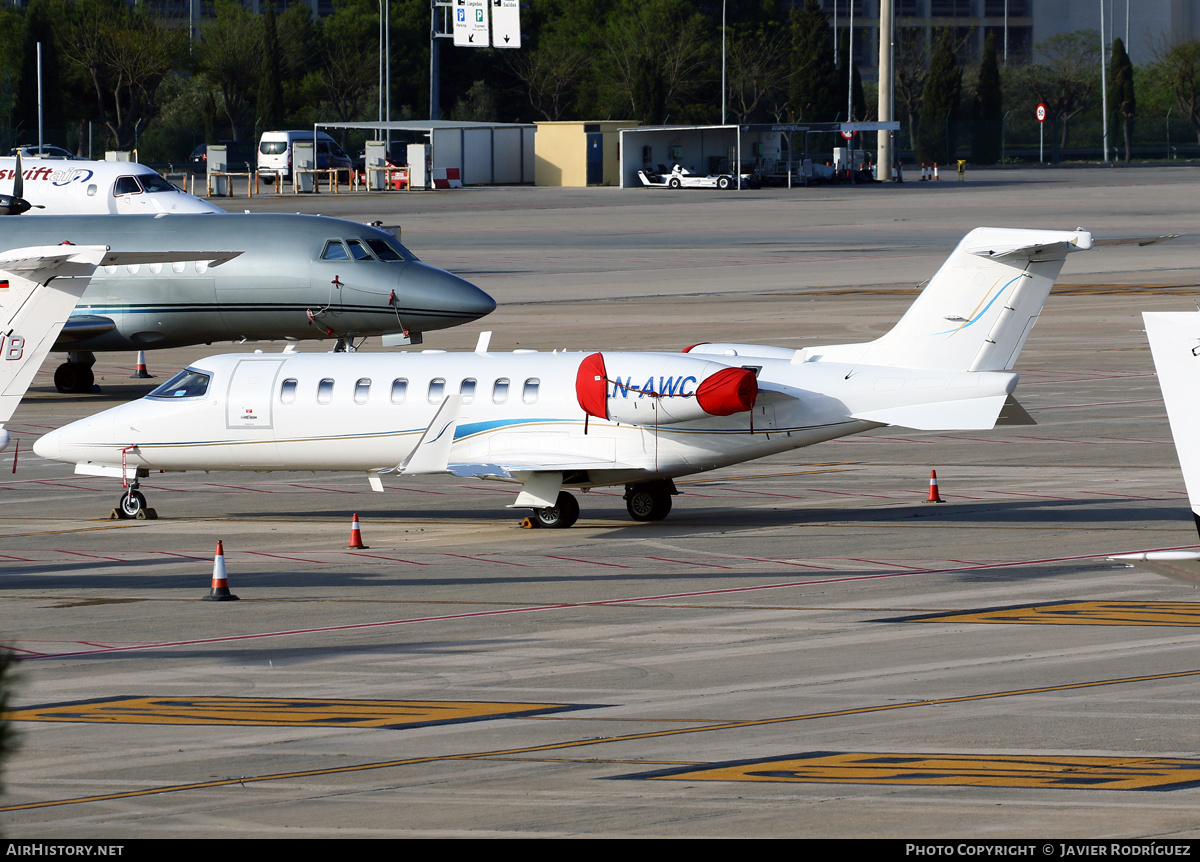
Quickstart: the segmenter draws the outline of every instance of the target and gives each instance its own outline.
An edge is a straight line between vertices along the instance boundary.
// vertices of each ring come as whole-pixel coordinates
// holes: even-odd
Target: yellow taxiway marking
[[[41,706],[9,711],[2,715],[9,720],[171,725],[398,728],[505,717],[527,717],[541,713],[577,708],[564,704],[538,703],[392,701],[224,697],[123,697],[103,700]]]
[[[1064,789],[1137,790],[1173,790],[1200,784],[1200,760],[1133,757],[1011,756],[837,752],[813,752],[784,758],[712,765],[699,768],[684,767],[628,777],[662,780],[799,782],[804,783],[1012,787]]]
[[[163,785],[89,796],[21,803],[0,807],[0,813],[189,791],[211,788],[370,771],[437,762],[477,760],[584,748],[593,746],[781,724],[982,701],[1047,693],[1077,691],[1098,687],[1200,677],[1200,668],[1181,671],[1068,683],[1030,688],[993,691],[945,698],[870,705],[831,711],[722,722],[689,727],[671,728],[610,736],[565,740],[527,746],[422,756],[396,760],[376,761],[349,765],[217,779],[183,784]]]
[[[920,622],[929,622],[1086,625],[1121,625],[1191,627],[1200,626],[1200,603],[1190,602],[1108,602],[1100,601],[1037,605],[962,613],[950,613],[925,616],[913,619]]]

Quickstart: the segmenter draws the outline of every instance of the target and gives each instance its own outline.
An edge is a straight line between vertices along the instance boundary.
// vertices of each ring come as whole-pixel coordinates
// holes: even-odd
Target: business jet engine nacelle
[[[576,392],[579,405],[588,415],[621,423],[640,425],[666,425],[713,416],[727,416],[752,410],[759,392],[754,371],[690,357],[655,353],[629,353],[609,354],[595,353],[584,358],[577,371]]]

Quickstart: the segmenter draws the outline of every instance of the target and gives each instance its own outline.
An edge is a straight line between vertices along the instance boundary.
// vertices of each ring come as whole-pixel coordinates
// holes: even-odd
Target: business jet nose
[[[63,435],[62,429],[57,429],[42,436],[34,442],[33,448],[36,455],[49,460],[61,460]]]
[[[396,289],[397,296],[402,296],[404,304],[410,305],[420,316],[419,330],[426,330],[446,328],[476,320],[492,312],[496,306],[495,300],[470,282],[444,270],[421,262],[411,262],[400,276],[400,287]]]

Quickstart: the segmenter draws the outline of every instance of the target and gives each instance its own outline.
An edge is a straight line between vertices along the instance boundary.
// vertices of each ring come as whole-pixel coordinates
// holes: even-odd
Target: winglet
[[[445,399],[410,455],[402,464],[398,470],[403,474],[436,473],[447,472],[449,457],[462,404],[462,394],[452,394]]]
[[[92,275],[108,250],[105,246],[58,245],[13,249],[0,253],[0,425],[10,419],[89,282]],[[0,429],[0,449],[8,443],[8,434]]]
[[[1200,312],[1145,312],[1143,318],[1174,441],[1195,523],[1200,535],[1200,437],[1195,433],[1200,424],[1200,367]]]

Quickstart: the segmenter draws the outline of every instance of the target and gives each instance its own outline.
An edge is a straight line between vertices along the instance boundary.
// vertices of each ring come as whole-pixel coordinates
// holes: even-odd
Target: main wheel
[[[673,189],[678,189],[681,187],[681,183],[680,179],[676,177],[672,177],[668,183],[669,187]]]
[[[90,367],[77,363],[66,362],[62,364],[55,370],[54,381],[56,389],[61,393],[90,393],[94,380],[94,373]]]
[[[579,504],[572,495],[564,491],[559,491],[555,507],[539,508],[533,510],[534,517],[540,526],[551,528],[569,528],[577,521],[579,514]]]
[[[717,184],[718,188],[723,190],[727,190],[731,187],[732,183],[731,178],[724,176],[718,177]]]
[[[146,499],[140,492],[130,489],[120,497],[118,505],[118,513],[124,518],[136,518],[139,512],[146,508]]]
[[[652,486],[636,486],[629,491],[626,496],[627,511],[634,520],[644,522],[663,520],[669,513],[671,509],[671,496],[665,489]]]

